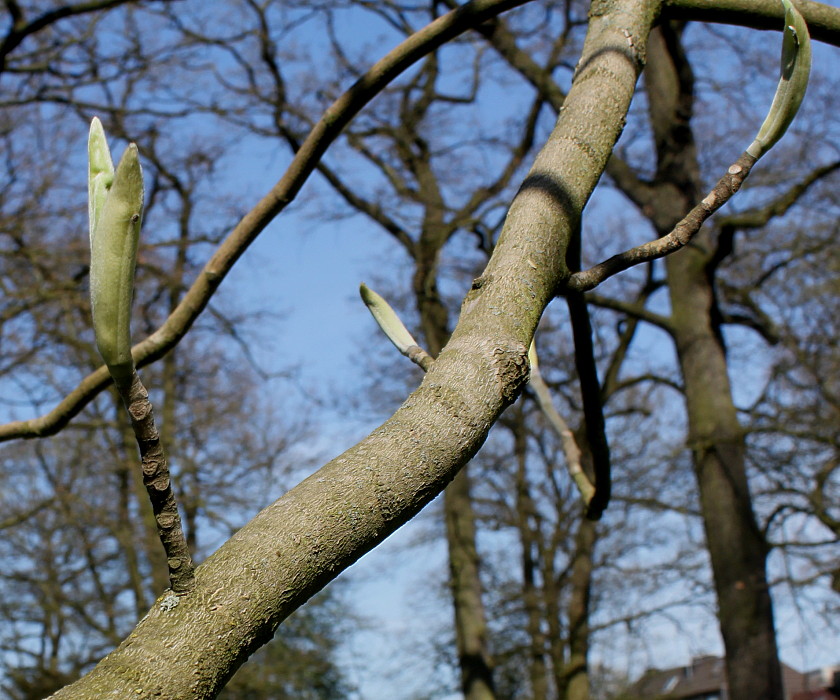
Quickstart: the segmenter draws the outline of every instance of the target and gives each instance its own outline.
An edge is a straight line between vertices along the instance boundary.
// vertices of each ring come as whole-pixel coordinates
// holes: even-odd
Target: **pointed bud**
[[[113,182],[114,170],[110,152],[101,122],[95,116],[90,127],[88,148],[89,158],[89,230],[92,235],[107,194]]]
[[[130,143],[113,174],[109,176],[110,156],[101,127],[96,119],[91,129],[89,182],[91,230],[91,259],[90,282],[94,331],[98,349],[116,382],[130,379],[134,367],[131,355],[130,322],[136,260],[144,197],[143,178],[136,145]],[[110,176],[110,187],[106,184]]]
[[[811,64],[811,52],[809,32],[803,17],[789,0],[782,0],[786,11],[781,60],[781,75],[770,110],[753,143],[748,147],[747,152],[757,159],[765,153],[782,137],[793,120],[800,106],[805,94],[809,79]]]
[[[361,297],[381,329],[402,354],[406,355],[410,347],[418,345],[416,341],[390,306],[382,297],[362,283],[360,287]]]

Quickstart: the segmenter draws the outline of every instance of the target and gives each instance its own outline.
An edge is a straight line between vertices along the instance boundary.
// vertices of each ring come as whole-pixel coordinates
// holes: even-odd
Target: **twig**
[[[573,273],[564,286],[569,290],[581,292],[591,290],[608,278],[633,266],[663,257],[680,249],[689,243],[705,221],[738,191],[758,159],[744,152],[704,199],[691,210],[676,226],[671,232],[653,241],[641,245],[611,257],[587,270]]]
[[[565,421],[553,405],[549,390],[541,376],[535,346],[532,341],[528,355],[530,364],[530,384],[536,396],[538,404],[552,427],[561,439],[568,472],[580,493],[588,514],[596,491],[582,467],[581,452],[573,433]],[[379,326],[399,351],[422,368],[424,372],[428,371],[435,360],[418,345],[394,311],[381,296],[362,284],[360,288],[361,296]]]
[[[537,399],[538,405],[551,426],[560,438],[566,461],[568,472],[579,491],[585,506],[588,510],[596,491],[583,469],[581,458],[582,454],[574,435],[566,422],[555,408],[548,387],[542,377],[539,366],[535,345],[533,341],[529,351],[530,373],[529,383]]]
[[[537,398],[538,404],[552,427],[561,439],[568,471],[580,493],[588,514],[597,490],[589,480],[582,467],[581,452],[573,433],[567,424],[554,407],[549,390],[541,376],[534,342],[532,341],[528,354],[530,366],[530,384]],[[422,368],[424,372],[429,370],[434,360],[427,352],[418,345],[390,305],[378,294],[362,283],[359,290],[362,298],[380,328],[399,351]],[[599,508],[598,517],[603,509]]]
[[[194,586],[194,567],[182,527],[166,458],[155,422],[152,405],[137,372],[133,371],[129,383],[115,383],[122,400],[128,412],[140,452],[143,481],[150,499],[159,537],[166,553],[171,590],[178,594],[188,593]]]
[[[368,309],[380,328],[399,351],[426,372],[434,361],[431,355],[421,347],[407,329],[391,306],[378,294],[362,283],[360,287],[360,294]]]

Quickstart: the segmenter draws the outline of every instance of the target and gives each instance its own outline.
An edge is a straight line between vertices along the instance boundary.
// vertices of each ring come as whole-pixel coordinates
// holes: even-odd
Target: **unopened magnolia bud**
[[[114,172],[101,124],[95,119],[91,127],[89,146],[89,205],[91,253],[90,286],[94,331],[98,349],[116,382],[123,382],[130,379],[134,367],[131,355],[130,322],[137,249],[142,215],[144,194],[143,179],[136,145],[130,144]]]
[[[389,339],[403,355],[408,355],[409,348],[418,346],[416,341],[404,325],[390,305],[378,294],[362,283],[360,287],[360,294],[364,302],[380,327]]]
[[[781,75],[770,110],[753,143],[748,147],[747,152],[756,158],[762,157],[784,134],[797,113],[805,94],[809,79],[811,64],[811,50],[808,28],[802,16],[789,0],[782,0],[785,10],[785,22],[781,60]]]
[[[95,116],[91,124],[88,143],[89,161],[89,231],[92,236],[103,205],[114,178],[114,169],[110,152],[101,122]]]

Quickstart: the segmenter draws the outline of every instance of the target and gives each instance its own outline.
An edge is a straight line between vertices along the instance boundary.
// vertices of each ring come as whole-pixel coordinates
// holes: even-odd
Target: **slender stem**
[[[705,221],[738,191],[755,163],[757,159],[745,152],[728,170],[708,195],[689,212],[675,227],[671,232],[662,237],[613,256],[589,269],[572,274],[565,285],[567,289],[577,291],[587,291],[593,289],[606,279],[633,266],[663,257],[687,245]]]
[[[586,518],[593,520],[599,520],[609,503],[611,496],[611,468],[609,444],[606,435],[600,382],[598,376],[594,353],[593,333],[587,304],[582,293],[570,292],[565,296],[569,310],[573,334],[575,353],[575,365],[578,376],[582,400],[585,432],[593,468],[595,492],[587,503]]]
[[[568,472],[579,492],[586,508],[588,509],[597,489],[588,478],[582,466],[582,453],[573,432],[567,423],[554,406],[550,391],[541,374],[535,347],[533,343],[529,352],[530,368],[529,384],[535,396],[540,409],[554,431],[560,437]]]
[[[171,588],[175,593],[182,594],[189,592],[194,586],[194,567],[182,527],[166,458],[154,418],[153,408],[147,392],[135,370],[129,381],[116,385],[128,412],[140,452],[143,481],[150,498],[158,533],[166,554]]]

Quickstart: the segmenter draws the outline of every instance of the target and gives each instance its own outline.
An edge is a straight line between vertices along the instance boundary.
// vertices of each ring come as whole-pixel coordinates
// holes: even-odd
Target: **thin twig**
[[[153,409],[146,390],[135,370],[129,383],[117,384],[117,388],[129,414],[140,452],[143,482],[149,495],[159,536],[167,557],[170,585],[173,592],[180,594],[188,593],[194,586],[194,567],[182,527],[166,458],[154,418]]]
[[[529,384],[536,397],[538,405],[551,426],[560,438],[566,461],[568,473],[577,487],[587,511],[595,494],[595,488],[587,476],[582,466],[582,453],[573,432],[554,406],[549,389],[542,377],[534,343],[532,342],[529,353],[530,369],[530,375]]]
[[[680,249],[689,243],[705,221],[737,192],[758,159],[744,152],[738,160],[732,165],[707,196],[688,213],[676,226],[672,231],[664,236],[611,257],[587,270],[574,273],[570,276],[565,285],[566,289],[581,292],[591,290],[608,278],[633,266],[663,257]]]

